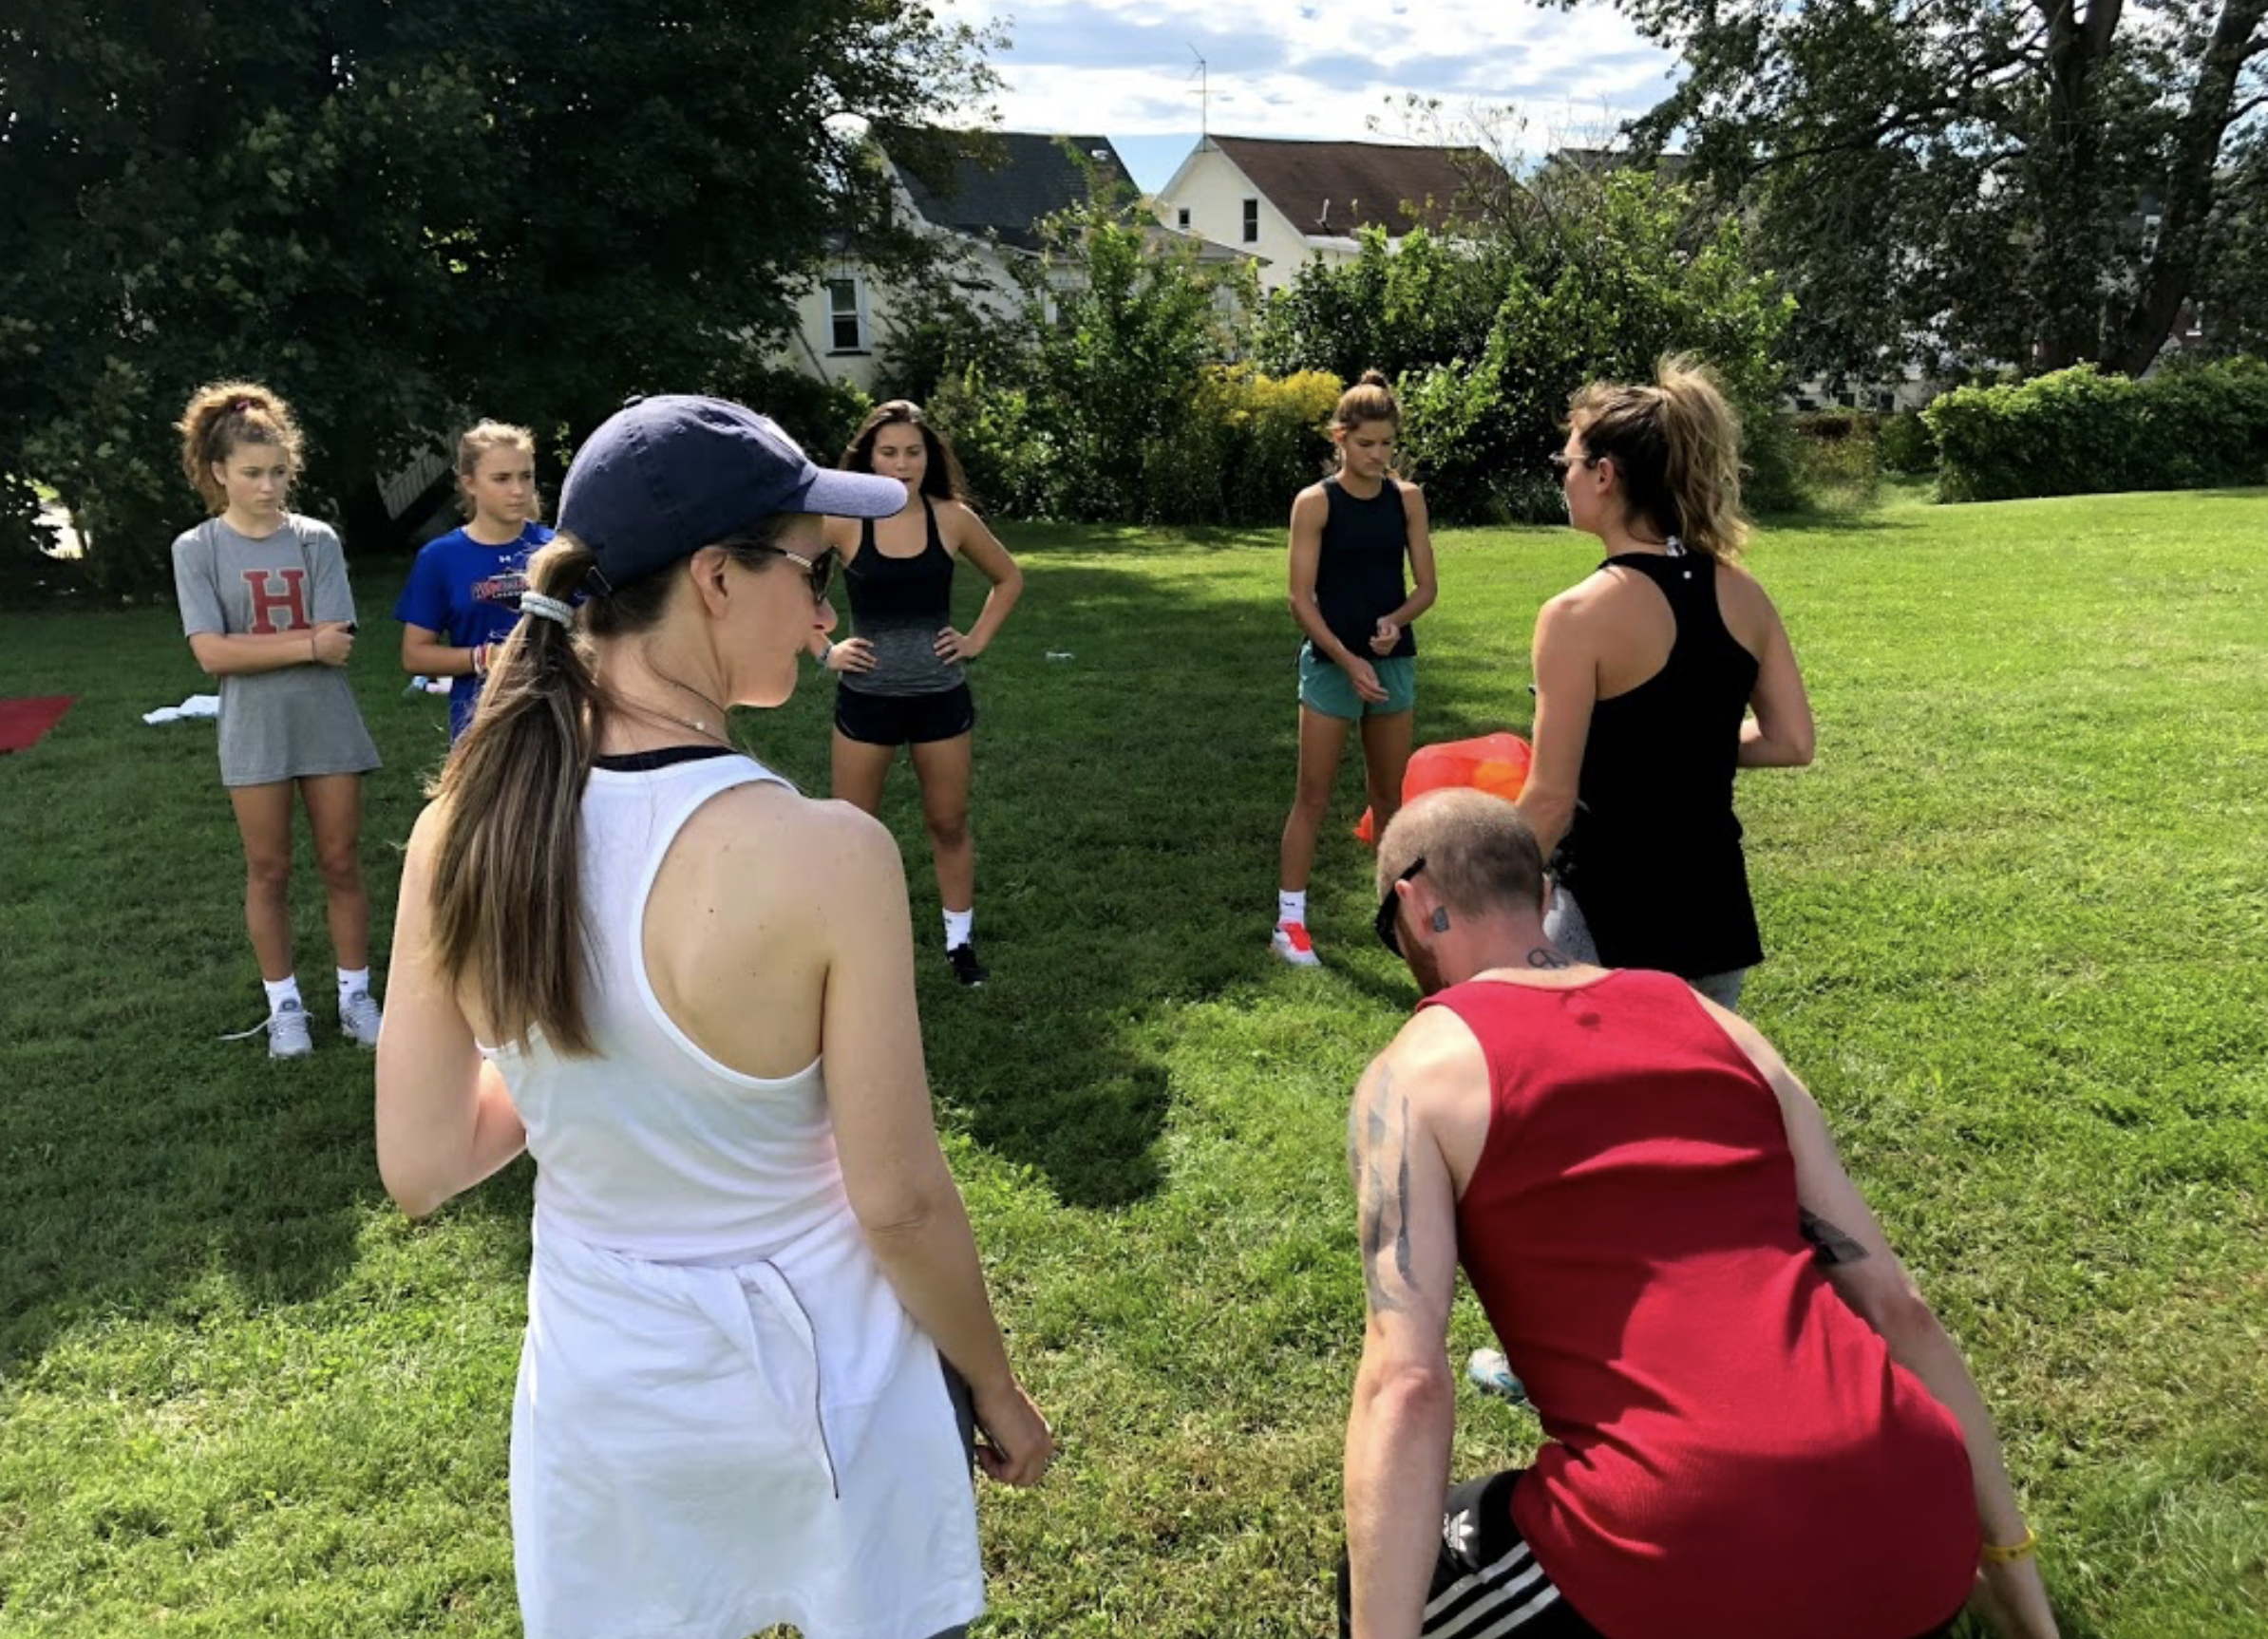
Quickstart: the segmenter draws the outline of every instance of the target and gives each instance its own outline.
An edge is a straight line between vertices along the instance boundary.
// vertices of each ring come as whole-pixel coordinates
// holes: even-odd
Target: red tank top
[[[1549,1438],[1512,1498],[1515,1519],[1539,1562],[1578,1611],[1614,1639],[1906,1639],[1951,1616],[1971,1590],[1981,1539],[1960,1427],[1827,1284],[1799,1232],[1794,1170],[1776,1097],[1749,1060],[1675,977],[1626,970],[1575,989],[1473,981],[1436,995],[1477,1036],[1491,1072],[1491,1120],[1484,1152],[1457,1210],[1461,1259],[1514,1371],[1524,1384]]]

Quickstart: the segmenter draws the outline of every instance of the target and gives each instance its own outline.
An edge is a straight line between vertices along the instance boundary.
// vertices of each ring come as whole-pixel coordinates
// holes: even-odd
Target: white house
[[[1128,171],[1107,138],[1015,132],[973,133],[946,188],[935,189],[893,163],[899,212],[927,231],[947,236],[980,301],[992,297],[1005,312],[1022,294],[1011,266],[1043,254],[1042,226],[1049,217],[1087,204],[1096,190],[1133,189]],[[799,302],[799,330],[790,347],[790,363],[823,379],[848,381],[868,388],[875,383],[876,358],[898,293],[874,271],[847,254],[830,263]],[[1239,253],[1222,246],[1200,246],[1201,260],[1237,260]]]
[[[1162,225],[1258,256],[1263,291],[1287,288],[1303,265],[1318,258],[1334,265],[1354,259],[1359,229],[1378,226],[1396,240],[1417,225],[1438,232],[1476,184],[1501,184],[1503,176],[1494,160],[1479,149],[1380,143],[1207,136],[1194,148],[1152,203]]]

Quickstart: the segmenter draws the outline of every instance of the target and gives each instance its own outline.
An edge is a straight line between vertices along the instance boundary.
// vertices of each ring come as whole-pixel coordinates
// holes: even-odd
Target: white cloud
[[[1406,134],[1398,107],[1403,97],[1438,98],[1451,119],[1510,106],[1527,122],[1526,146],[1601,131],[1659,99],[1673,59],[1637,37],[1618,12],[1596,3],[1566,13],[1516,0],[1374,0],[1361,7],[1314,0],[939,0],[942,12],[970,22],[1004,21],[1012,46],[994,60],[1006,85],[997,106],[1006,128],[1100,131],[1115,138],[1196,130],[1199,109],[1196,52],[1206,57],[1212,129],[1249,135],[1361,138],[1379,121],[1385,137]]]

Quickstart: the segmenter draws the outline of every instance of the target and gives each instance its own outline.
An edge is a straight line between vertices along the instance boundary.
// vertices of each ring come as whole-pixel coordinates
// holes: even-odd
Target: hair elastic
[[[535,592],[526,592],[521,594],[520,602],[520,612],[524,615],[532,615],[556,622],[563,627],[573,626],[574,607],[566,601]]]

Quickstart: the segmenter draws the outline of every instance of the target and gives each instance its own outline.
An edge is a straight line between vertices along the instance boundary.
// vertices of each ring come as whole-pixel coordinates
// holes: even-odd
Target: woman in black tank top
[[[1416,637],[1410,626],[1436,599],[1435,568],[1424,495],[1389,471],[1400,412],[1383,375],[1372,369],[1340,397],[1331,426],[1341,456],[1339,471],[1296,496],[1292,510],[1289,575],[1290,605],[1305,638],[1298,654],[1298,758],[1295,801],[1282,832],[1279,853],[1279,891],[1271,947],[1277,958],[1303,969],[1320,965],[1307,928],[1306,890],[1344,750],[1358,726],[1376,836],[1397,810],[1413,742]]]
[[[946,957],[960,984],[977,986],[988,976],[973,939],[974,852],[969,818],[974,707],[963,667],[985,650],[1020,595],[1023,576],[1014,560],[967,503],[966,484],[950,444],[908,400],[879,405],[858,430],[839,463],[843,469],[898,478],[907,488],[909,507],[892,519],[828,519],[826,539],[843,556],[853,635],[840,644],[815,637],[813,653],[840,678],[832,758],[832,795],[876,814],[898,746],[906,745],[919,787],[944,918]],[[992,585],[978,618],[965,633],[952,625],[951,595],[955,562],[972,562]]]
[[[1738,421],[1706,369],[1671,360],[1652,386],[1593,384],[1574,398],[1565,449],[1554,457],[1574,527],[1600,537],[1609,554],[1590,577],[1548,602],[1538,617],[1533,654],[1538,694],[1532,770],[1520,802],[1551,863],[1556,887],[1546,930],[1567,953],[1604,965],[1673,971],[1726,1007],[1736,1006],[1746,970],[1763,958],[1732,800],[1737,768],[1807,764],[1813,753],[1813,724],[1800,670],[1776,611],[1759,584],[1732,563],[1748,532],[1738,505]]]

